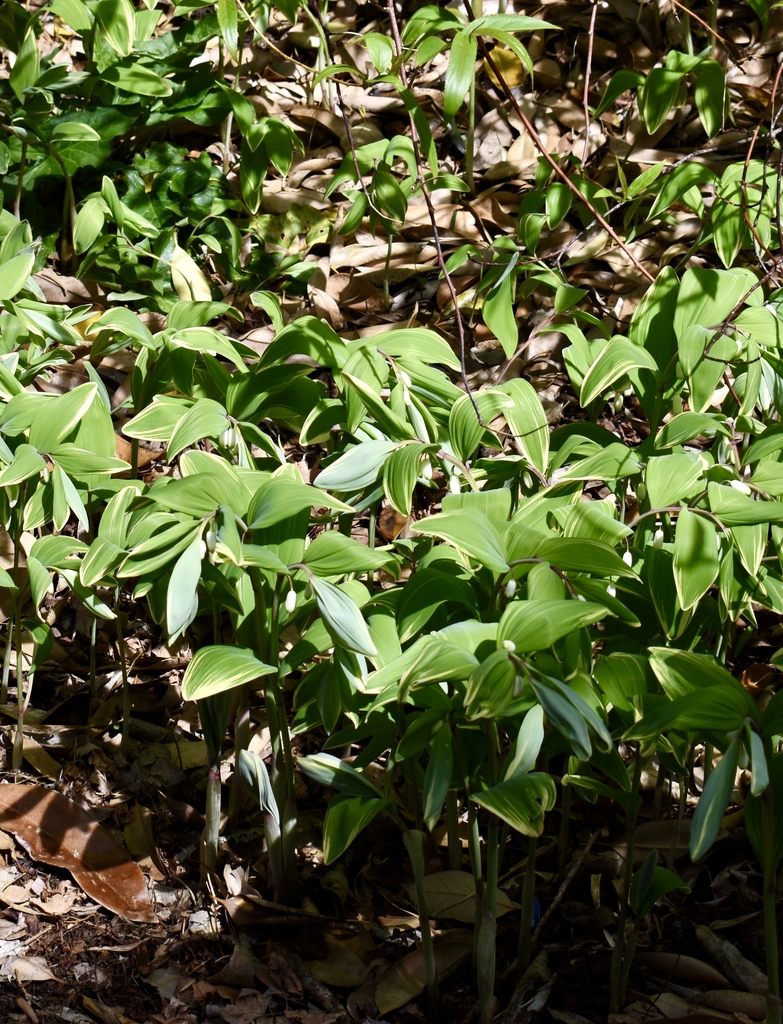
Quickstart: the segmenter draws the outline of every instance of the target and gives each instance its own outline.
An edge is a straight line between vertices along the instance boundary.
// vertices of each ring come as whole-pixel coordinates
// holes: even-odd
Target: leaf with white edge
[[[522,600],[511,602],[501,617],[498,629],[498,643],[509,641],[514,644],[517,652],[526,653],[546,649],[563,637],[584,626],[589,626],[607,616],[607,609],[603,604],[569,600]]]
[[[323,753],[296,758],[298,765],[307,776],[319,784],[333,788],[346,795],[353,796],[378,798],[381,794],[371,782],[349,764],[330,754]]]
[[[541,835],[544,825],[544,814],[555,806],[556,788],[550,776],[542,773],[523,774],[518,775],[499,783],[487,790],[471,794],[470,799],[498,817],[520,833],[531,837]]]
[[[580,402],[584,407],[613,386],[623,381],[630,370],[642,368],[657,372],[657,364],[653,356],[645,349],[617,335],[611,339],[588,370],[584,378],[580,394]]]
[[[266,766],[262,758],[254,752],[245,749],[240,751],[239,758],[239,769],[243,781],[263,811],[271,815],[279,825],[280,819],[279,810]]]
[[[182,450],[206,438],[216,441],[222,432],[230,426],[225,409],[216,401],[206,398],[201,398],[181,416],[172,432],[167,453],[167,461],[171,462]]]
[[[275,672],[275,668],[259,660],[251,650],[229,645],[214,645],[202,648],[196,652],[186,669],[182,685],[183,698],[187,700],[202,699],[262,678]]]
[[[179,246],[175,246],[171,259],[171,266],[172,284],[180,300],[207,301],[212,300],[212,291],[209,283],[201,270],[189,254]]]
[[[470,557],[495,572],[506,572],[508,568],[501,538],[489,518],[480,511],[470,508],[462,508],[453,512],[447,512],[434,515],[411,525],[413,532],[434,536],[448,542]]]
[[[325,580],[312,576],[309,581],[316,599],[319,612],[333,640],[349,650],[373,658],[377,653],[359,608],[347,593]]]

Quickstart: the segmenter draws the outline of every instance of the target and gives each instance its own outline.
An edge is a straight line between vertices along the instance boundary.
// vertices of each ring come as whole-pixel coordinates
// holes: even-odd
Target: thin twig
[[[483,39],[479,36],[478,41],[488,68],[491,70],[520,119],[533,142],[551,168],[575,196],[589,211],[631,261],[636,268],[650,283],[654,283],[655,279],[617,234],[611,226],[590,201],[576,186],[557,162],[550,154],[546,146],[514,95],[492,57]],[[475,19],[470,0],[464,0],[469,20],[474,23]]]
[[[731,55],[735,65],[740,66],[747,59],[733,42],[727,40],[719,34],[706,22],[696,14],[680,0],[671,0],[672,4],[683,11],[691,18],[695,20],[713,36],[716,40],[720,42]]]
[[[575,858],[555,897],[542,915],[532,937],[534,947],[543,929],[554,912],[562,901],[570,885],[599,834],[601,830],[595,830],[585,846]]]
[[[588,35],[588,46],[585,71],[585,78],[583,96],[583,104],[585,123],[585,139],[582,162],[582,167],[586,165],[589,154],[590,128],[589,92],[592,64],[597,8],[597,0],[592,0],[592,4]]]

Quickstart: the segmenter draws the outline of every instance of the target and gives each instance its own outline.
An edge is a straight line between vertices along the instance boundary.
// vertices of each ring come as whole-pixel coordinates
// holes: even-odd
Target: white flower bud
[[[206,549],[210,552],[214,552],[216,548],[217,538],[216,532],[213,530],[208,530],[204,537]]]
[[[523,474],[522,481],[524,486],[526,490],[531,490],[533,486],[533,481],[531,475],[526,470]]]
[[[296,610],[297,597],[296,592],[292,589],[287,592],[285,603],[285,610],[290,616]]]
[[[48,466],[45,465],[41,473],[42,482],[45,484],[49,482],[50,476],[50,472]]]
[[[200,545],[200,557],[202,560],[206,557],[207,551],[207,547],[204,541],[205,540],[201,540]]]
[[[633,554],[629,551],[625,551],[622,556],[623,562],[630,567],[633,563]]]
[[[506,640],[502,642],[502,648],[511,653],[512,653],[516,650],[516,646],[513,640]]]
[[[577,594],[576,596],[578,601],[586,602],[586,597],[582,594]]]
[[[511,579],[506,585],[504,591],[506,598],[511,599],[515,595],[517,588],[517,580]]]
[[[654,534],[653,541],[653,545],[656,550],[660,550],[662,548],[664,539],[664,534],[662,528],[657,528]]]
[[[407,372],[401,369],[400,374],[400,378],[402,382],[406,388],[410,388],[412,384],[412,380]]]
[[[461,494],[461,486],[456,474],[451,474],[449,481],[449,491],[453,494]]]
[[[219,441],[222,446],[227,448],[232,449],[236,446],[237,441],[236,430],[232,427],[228,427],[220,434]]]
[[[404,404],[409,408],[412,404],[412,400],[411,395],[408,389],[404,387],[403,392]]]
[[[614,598],[616,597],[616,590],[615,586],[610,584],[607,588],[606,592],[609,597]]]
[[[432,480],[433,476],[433,470],[432,465],[429,459],[425,458],[421,467],[421,476],[426,480]]]
[[[752,489],[747,484],[740,480],[732,479],[730,482],[730,486],[740,493],[746,495],[752,495]]]

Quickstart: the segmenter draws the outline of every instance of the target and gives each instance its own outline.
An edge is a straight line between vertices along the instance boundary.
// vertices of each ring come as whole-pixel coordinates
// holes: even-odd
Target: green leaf
[[[215,645],[201,648],[196,653],[187,666],[182,683],[182,693],[185,700],[200,700],[259,679],[275,672],[275,668],[259,660],[251,650],[231,645]]]
[[[99,29],[106,42],[122,57],[127,57],[132,53],[133,49],[135,30],[134,9],[130,0],[100,0],[94,11]]]
[[[504,770],[504,779],[509,780],[517,776],[525,776],[535,765],[544,740],[544,710],[539,704],[529,710],[523,720]]]
[[[673,563],[675,584],[682,609],[686,611],[695,606],[716,580],[719,569],[719,562],[716,529],[714,523],[702,515],[684,508],[679,514],[676,525]]]
[[[35,253],[21,253],[0,265],[0,301],[7,301],[12,299],[22,290],[32,271],[35,261]]]
[[[695,98],[698,111],[708,139],[712,139],[723,128],[726,87],[725,82],[725,75],[722,67],[716,60],[702,60],[696,70]]]
[[[676,105],[681,84],[684,76],[682,72],[671,71],[665,68],[653,68],[648,74],[643,85],[639,90],[639,111],[646,130],[652,136],[663,123],[672,108]]]
[[[642,368],[657,372],[657,364],[653,356],[644,349],[622,337],[616,336],[611,339],[590,367],[583,381],[580,394],[580,403],[585,406],[610,388],[623,380],[630,370]]]
[[[307,776],[322,785],[336,789],[341,793],[351,796],[379,798],[381,795],[376,787],[355,768],[331,754],[323,752],[318,754],[305,756],[296,758],[298,765]]]
[[[48,413],[35,418],[30,428],[29,442],[40,451],[47,452],[64,441],[76,427],[98,394],[97,384],[87,383],[48,401],[46,408]]]
[[[24,90],[35,85],[38,80],[40,72],[40,62],[37,39],[33,23],[27,30],[22,44],[16,56],[16,61],[9,75],[9,83],[19,103],[24,103]]]
[[[514,304],[517,275],[511,264],[502,275],[499,283],[489,290],[483,302],[482,313],[486,325],[500,342],[507,360],[513,357],[519,343],[519,330],[514,314]],[[516,263],[516,252],[512,258]]]
[[[528,653],[549,648],[560,639],[577,629],[590,625],[606,617],[607,611],[605,605],[574,600],[513,601],[502,615],[498,628],[498,642],[512,641],[518,653]]]
[[[351,448],[320,472],[317,478],[318,487],[341,492],[355,493],[375,483],[387,458],[398,446],[396,442],[384,440],[373,440],[364,442]]]
[[[217,441],[221,433],[230,426],[225,409],[217,402],[207,398],[201,398],[181,416],[172,432],[167,453],[167,462],[171,462],[179,452],[205,438]]]
[[[556,798],[556,788],[551,776],[539,773],[517,775],[481,792],[471,794],[470,799],[498,817],[521,834],[533,837],[540,836],[544,826],[544,814],[555,806]]]
[[[38,476],[46,467],[46,462],[33,446],[23,443],[17,447],[12,463],[0,473],[0,486],[5,487],[19,484],[34,476]]]
[[[351,651],[371,657],[375,657],[377,653],[359,608],[347,593],[325,580],[312,576],[310,581],[322,619],[334,641]]]
[[[423,817],[428,829],[433,830],[440,819],[451,780],[453,764],[451,727],[446,720],[435,734],[429,749],[429,758],[422,791]]]
[[[234,62],[238,63],[238,21],[236,0],[218,0],[217,9],[217,16],[221,34],[228,50]]]
[[[171,641],[179,637],[195,618],[198,610],[198,585],[201,574],[201,548],[202,542],[200,536],[196,536],[191,543],[178,558],[169,578],[166,601],[166,628]]]
[[[340,857],[357,836],[380,812],[394,806],[379,795],[375,798],[337,794],[330,799],[324,822],[324,863],[329,864]]]
[[[384,463],[383,486],[392,507],[406,517],[410,515],[414,488],[424,469],[424,458],[435,450],[434,446],[418,443],[399,446]]]
[[[634,876],[631,883],[630,898],[631,907],[636,917],[640,918],[648,914],[659,900],[669,892],[677,890],[690,891],[689,886],[685,883],[673,872],[656,865],[658,850],[653,850],[646,858],[640,870]]]
[[[450,543],[470,557],[495,572],[506,572],[508,568],[501,539],[494,526],[487,516],[475,509],[465,508],[454,511],[437,514],[410,526],[415,532],[438,537]]]
[[[735,738],[730,744],[717,767],[713,769],[708,778],[693,817],[690,838],[690,854],[693,861],[699,860],[711,847],[717,835],[732,794],[739,755],[739,741]]]
[[[350,538],[336,530],[328,530],[318,535],[306,550],[303,561],[316,575],[327,577],[375,570],[394,560],[392,555],[373,549]]]
[[[252,529],[265,528],[287,519],[306,509],[314,507],[325,507],[336,511],[353,513],[354,508],[330,496],[320,489],[286,477],[281,476],[272,478],[262,485],[256,493],[248,510],[248,526]]]
[[[126,556],[126,552],[115,544],[103,537],[97,537],[92,542],[87,553],[82,561],[79,571],[79,578],[84,587],[91,587],[104,581],[120,564]]]
[[[693,498],[704,486],[702,482],[705,469],[704,463],[697,454],[688,452],[656,457],[648,461],[644,479],[651,508],[660,508]]]
[[[474,78],[477,53],[477,41],[474,35],[467,29],[455,33],[450,50],[444,92],[443,103],[444,113],[447,118],[452,118],[460,108]]]
[[[239,753],[239,770],[243,781],[263,811],[271,816],[279,824],[281,819],[279,810],[266,766],[263,760],[257,753],[244,749]]]
[[[614,73],[595,112],[595,116],[598,117],[612,106],[615,102],[624,92],[638,88],[644,84],[645,77],[639,72],[628,69],[622,69]]]

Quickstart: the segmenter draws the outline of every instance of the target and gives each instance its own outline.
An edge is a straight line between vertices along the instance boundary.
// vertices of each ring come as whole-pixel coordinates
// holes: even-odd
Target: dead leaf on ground
[[[768,982],[766,974],[744,957],[733,944],[714,933],[709,927],[702,925],[695,925],[695,933],[698,941],[726,976],[749,992],[765,995],[768,990]]]
[[[406,1004],[423,992],[426,984],[426,970],[423,951],[417,950],[402,959],[381,977],[375,992],[375,1002],[381,1015],[385,1014]],[[440,979],[445,978],[459,966],[470,958],[472,950],[472,934],[465,933],[457,940],[450,937],[434,946],[434,950],[437,972]]]
[[[457,870],[447,870],[425,876],[425,890],[427,898],[427,913],[434,918],[443,917],[465,923],[472,923],[475,919],[476,898],[475,893],[475,881],[473,875]],[[496,917],[501,917],[510,911],[515,909],[515,905],[505,893],[498,889],[496,901]],[[411,883],[406,887],[412,902],[416,905],[416,895],[415,886]]]
[[[0,826],[13,834],[35,860],[68,870],[84,892],[105,908],[130,921],[154,923],[156,919],[143,873],[106,829],[75,803],[57,792],[40,786],[9,784],[0,786]]]
[[[731,983],[711,966],[695,958],[667,952],[652,952],[650,953],[637,953],[634,963],[649,973],[665,979],[674,979],[696,985],[708,986],[713,989],[730,989]]]

